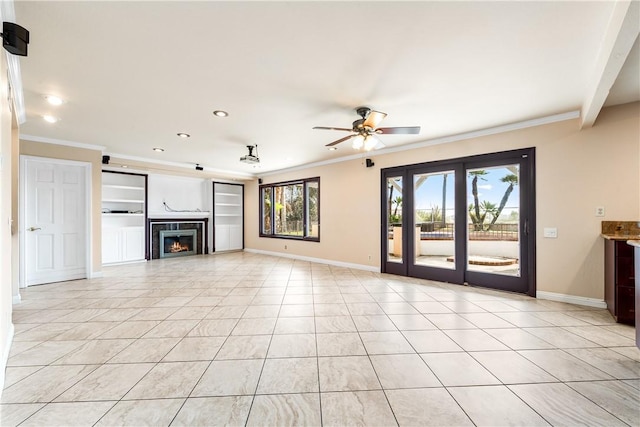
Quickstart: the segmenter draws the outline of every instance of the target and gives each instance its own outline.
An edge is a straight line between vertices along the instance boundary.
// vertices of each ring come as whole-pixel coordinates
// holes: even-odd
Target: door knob
[[[30,227],[26,230],[31,231],[41,230],[41,228],[39,227]]]

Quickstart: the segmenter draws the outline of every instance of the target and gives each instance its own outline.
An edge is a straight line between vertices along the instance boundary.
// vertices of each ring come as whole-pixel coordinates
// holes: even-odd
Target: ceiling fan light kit
[[[363,149],[366,151],[383,148],[385,144],[376,136],[379,134],[419,134],[420,130],[420,126],[404,127],[395,127],[379,128],[378,126],[387,115],[386,113],[372,110],[368,107],[359,107],[355,110],[361,118],[354,121],[351,128],[327,127],[315,127],[312,129],[347,131],[353,134],[325,145],[331,148],[340,143],[353,138],[352,147],[357,150]]]

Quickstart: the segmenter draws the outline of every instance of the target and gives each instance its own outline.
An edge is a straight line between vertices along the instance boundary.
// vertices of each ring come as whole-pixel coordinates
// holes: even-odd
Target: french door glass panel
[[[413,196],[415,240],[414,265],[450,269],[456,269],[454,256],[455,250],[455,174],[453,170],[439,172],[413,174]]]
[[[467,170],[467,259],[466,270],[511,276],[520,277],[520,201],[518,187],[520,172],[519,164],[508,164]]]
[[[388,243],[387,248],[387,262],[399,263],[403,263],[403,233],[402,229],[403,213],[402,207],[403,185],[403,178],[400,176],[387,178],[386,187],[386,200],[387,206],[386,213],[386,226]]]

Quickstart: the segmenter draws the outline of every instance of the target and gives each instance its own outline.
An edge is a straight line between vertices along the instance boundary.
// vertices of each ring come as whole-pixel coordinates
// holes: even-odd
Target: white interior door
[[[27,286],[83,278],[87,277],[88,258],[87,253],[87,242],[88,200],[87,187],[88,165],[50,159],[23,157],[22,192],[22,212],[23,256],[22,263],[24,275],[22,285]]]

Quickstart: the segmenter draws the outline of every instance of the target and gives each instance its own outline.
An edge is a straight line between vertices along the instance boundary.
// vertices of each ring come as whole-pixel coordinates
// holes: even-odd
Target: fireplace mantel
[[[211,212],[207,211],[197,211],[193,212],[151,212],[147,215],[149,219],[196,219],[209,218]]]

